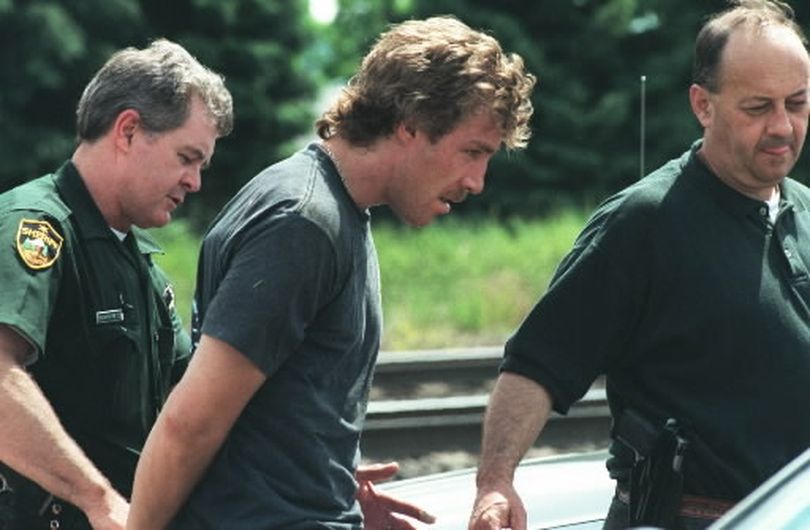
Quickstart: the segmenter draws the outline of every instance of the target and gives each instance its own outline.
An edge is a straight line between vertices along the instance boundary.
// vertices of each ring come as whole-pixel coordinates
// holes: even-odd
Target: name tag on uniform
[[[108,324],[115,323],[120,323],[124,321],[124,313],[123,309],[115,309],[99,311],[96,312],[96,325]]]

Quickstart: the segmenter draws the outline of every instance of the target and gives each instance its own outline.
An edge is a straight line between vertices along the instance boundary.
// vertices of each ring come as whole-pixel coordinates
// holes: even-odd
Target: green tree
[[[526,152],[500,155],[492,162],[487,192],[470,205],[502,216],[543,214],[563,202],[592,202],[639,177],[639,132],[640,75],[647,75],[647,103],[658,103],[660,98],[684,88],[688,82],[688,47],[661,41],[664,23],[656,12],[648,12],[640,0],[568,1],[560,0],[536,4],[513,0],[495,3],[475,0],[419,1],[418,14],[425,15],[439,12],[464,13],[464,20],[472,26],[490,29],[507,50],[519,53],[539,79],[535,94],[534,138]],[[646,157],[652,165],[683,150],[686,140],[669,138],[664,141],[648,139]],[[671,50],[666,58],[658,56],[656,60],[672,63],[664,71],[649,71],[648,66],[658,64],[644,59],[654,53],[650,46]],[[668,116],[679,120],[683,113]]]
[[[316,29],[308,18],[307,0],[243,0],[228,2],[217,0],[141,0],[144,12],[153,25],[156,34],[168,36],[188,47],[205,64],[223,74],[234,98],[235,126],[231,135],[219,141],[212,166],[204,175],[204,192],[190,198],[189,205],[195,226],[202,228],[239,187],[266,166],[288,155],[299,146],[301,136],[312,131],[313,107],[320,67],[307,51],[316,34]]]
[[[521,53],[540,80],[535,93],[535,138],[526,153],[511,157],[503,156],[493,162],[488,192],[477,200],[475,206],[504,215],[541,213],[564,200],[591,203],[639,178],[640,152],[641,76],[645,76],[645,139],[644,170],[649,171],[681,153],[702,134],[688,104],[693,44],[697,33],[706,16],[727,6],[725,0],[555,0],[539,3],[517,0],[492,3],[485,0],[419,0],[417,14],[424,15],[441,12],[460,13],[473,26],[488,28],[510,49]],[[810,10],[806,2],[793,2],[798,21],[806,28]],[[806,175],[808,165],[805,158],[793,175]]]
[[[704,17],[727,6],[725,0],[551,0],[540,2],[525,0],[411,0],[404,12],[391,8],[398,3],[389,0],[370,13],[382,14],[391,21],[442,14],[454,14],[473,27],[488,31],[500,40],[506,50],[519,53],[539,79],[535,94],[534,138],[526,152],[500,153],[491,164],[486,193],[456,208],[459,212],[492,214],[502,217],[543,215],[560,206],[572,203],[590,205],[640,177],[642,170],[649,171],[683,152],[701,132],[688,104],[693,42]],[[367,43],[380,26],[374,17],[347,16],[338,16],[339,33],[354,36],[356,41]],[[342,7],[348,12],[368,12],[369,0],[343,0]],[[641,151],[641,76],[646,78],[644,85],[645,121],[643,169]],[[793,2],[798,21],[807,28],[810,8],[806,3]],[[807,174],[808,161],[802,161],[793,174],[800,177]]]
[[[25,181],[53,168],[67,157],[73,147],[75,117],[74,110],[82,89],[92,71],[99,66],[107,50],[115,47],[116,40],[133,38],[141,25],[138,14],[127,2],[112,0],[78,3],[69,7],[58,2],[27,2],[7,0],[0,4],[0,85],[0,156],[4,162],[0,170],[0,188],[5,189]],[[107,15],[122,26],[116,35],[111,35],[110,24],[100,19]]]
[[[300,135],[312,130],[313,104],[320,66],[307,51],[318,31],[308,19],[307,0],[243,0],[224,2],[217,0],[78,0],[71,2],[0,0],[0,102],[0,155],[5,162],[0,169],[0,191],[52,170],[71,154],[74,145],[75,107],[85,84],[112,52],[125,46],[142,46],[159,36],[179,41],[205,64],[224,74],[235,101],[236,123],[233,135],[219,141],[213,165],[204,175],[204,193],[193,196],[184,211],[198,228],[204,226],[227,198],[260,169],[292,152]]]
[[[319,87],[345,83],[380,31],[404,18],[454,13],[470,25],[493,33],[509,51],[519,52],[540,81],[535,92],[534,138],[526,152],[500,154],[492,161],[487,193],[459,206],[460,213],[538,216],[567,203],[592,203],[640,177],[640,76],[645,75],[646,126],[644,160],[648,171],[682,152],[701,133],[687,103],[693,40],[704,16],[725,6],[725,0],[517,0],[340,0],[340,13],[333,24],[319,27],[307,17],[307,0],[77,0],[70,2],[39,0],[0,0],[0,157],[0,191],[51,170],[73,151],[75,105],[87,80],[113,51],[127,45],[141,46],[161,35],[181,42],[204,63],[223,73],[235,99],[236,123],[233,134],[219,142],[213,166],[204,176],[204,193],[193,196],[184,210],[197,228],[203,227],[239,186],[265,166],[285,156],[312,134],[312,120],[327,102],[319,102]],[[810,20],[810,3],[792,2],[799,22],[806,28]],[[793,174],[807,176],[810,163],[805,156]]]

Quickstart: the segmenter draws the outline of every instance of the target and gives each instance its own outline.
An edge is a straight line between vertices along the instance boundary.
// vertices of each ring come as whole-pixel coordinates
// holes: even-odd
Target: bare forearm
[[[131,507],[127,528],[131,530],[159,530],[168,526],[206,469],[221,443],[221,439],[187,436],[184,432],[171,425],[171,420],[163,413],[150,435],[145,446],[136,471]]]
[[[518,494],[513,485],[514,470],[545,424],[551,411],[551,399],[546,390],[530,379],[512,373],[504,372],[499,377],[490,399],[485,418],[481,457],[477,478],[477,493],[469,523],[468,530],[494,530],[504,528],[512,528],[516,530],[526,530],[526,511]]]
[[[266,378],[247,358],[224,342],[204,335],[186,373],[172,392],[147,440],[136,471],[130,515],[127,526],[129,530],[157,530],[165,528],[175,516],[223,443],[231,428],[246,404]]]
[[[549,417],[551,409],[551,399],[546,390],[533,381],[517,374],[505,372],[500,376],[492,393],[487,410],[484,425],[481,458],[477,480],[480,487],[485,484],[506,483],[510,484],[516,467],[521,459],[532,445]]]
[[[119,505],[124,502],[98,470],[64,429],[50,404],[26,371],[6,358],[1,358],[0,366],[0,423],[3,427],[0,436],[0,460],[53,494],[77,506],[90,515],[94,510],[103,510],[104,505],[113,502]]]

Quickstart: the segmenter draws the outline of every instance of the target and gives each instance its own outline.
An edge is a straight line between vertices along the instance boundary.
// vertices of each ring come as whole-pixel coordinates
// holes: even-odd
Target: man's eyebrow
[[[743,102],[747,102],[762,103],[771,101],[775,98],[769,96],[759,95],[754,95],[744,99]],[[788,95],[785,99],[793,99],[803,97],[807,97],[809,92],[810,92],[810,88],[803,88],[793,93]]]
[[[810,92],[810,88],[806,87],[805,87],[788,96],[788,99],[790,99],[802,97],[807,97]]]
[[[473,140],[469,143],[472,144],[467,148],[472,147],[485,152],[489,154],[494,154],[499,149],[485,142],[477,140]]]

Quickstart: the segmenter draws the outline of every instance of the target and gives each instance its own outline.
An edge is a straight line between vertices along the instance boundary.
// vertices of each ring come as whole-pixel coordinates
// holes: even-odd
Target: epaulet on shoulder
[[[57,193],[53,181],[56,175],[50,174],[30,181],[14,188],[3,194],[4,200],[2,206],[5,211],[24,211],[31,212],[34,217],[51,218],[61,223],[65,221],[71,214],[70,210]]]
[[[138,247],[142,254],[163,254],[164,252],[162,248],[154,237],[146,230],[133,226],[131,230],[137,241]]]

